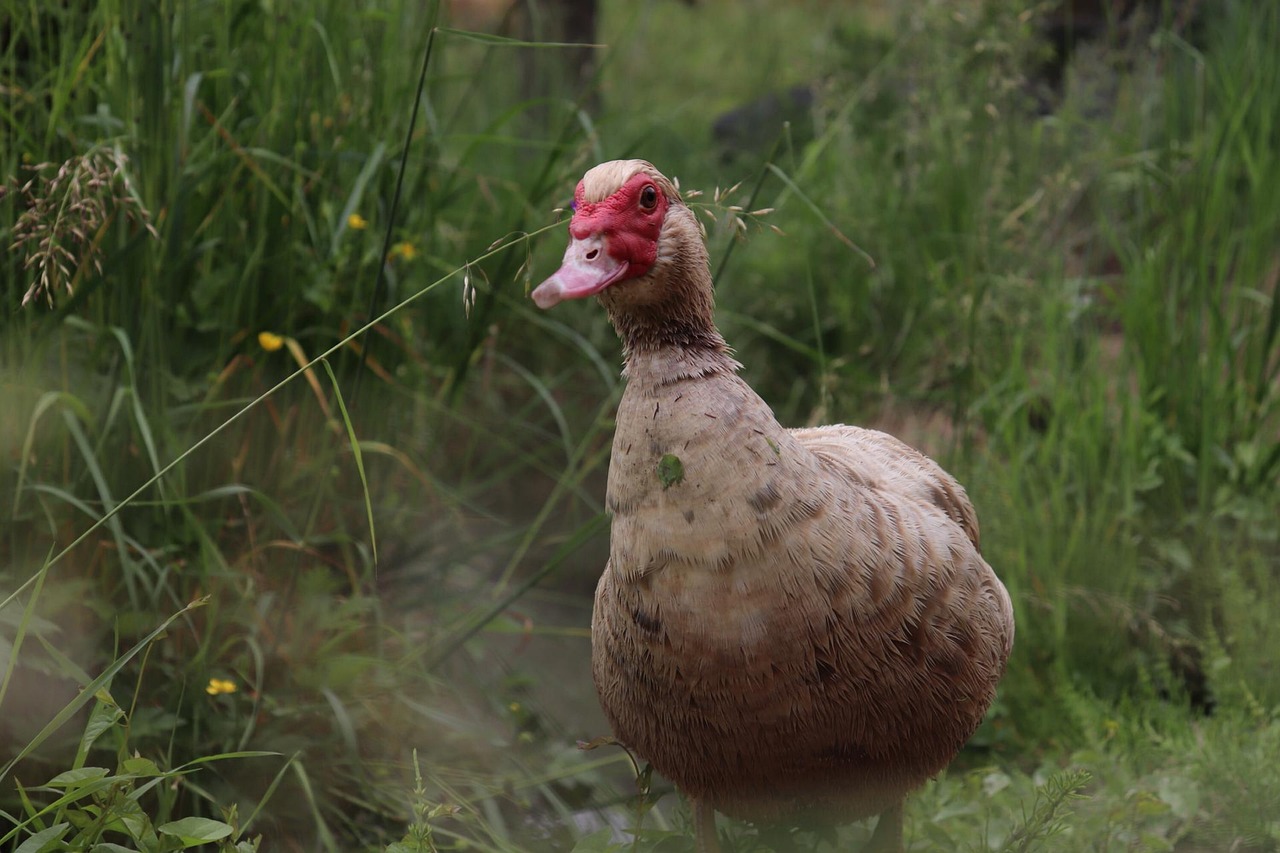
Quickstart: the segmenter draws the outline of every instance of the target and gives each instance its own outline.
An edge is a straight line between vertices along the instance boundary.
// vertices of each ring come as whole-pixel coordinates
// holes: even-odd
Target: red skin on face
[[[608,254],[616,260],[629,265],[627,277],[632,278],[645,275],[656,261],[659,235],[669,204],[667,197],[645,173],[637,173],[618,190],[600,202],[586,203],[583,185],[580,180],[575,192],[574,213],[569,226],[571,237],[581,240],[597,233],[605,235]],[[653,186],[656,193],[656,204],[648,211],[640,205],[641,194],[646,186]]]

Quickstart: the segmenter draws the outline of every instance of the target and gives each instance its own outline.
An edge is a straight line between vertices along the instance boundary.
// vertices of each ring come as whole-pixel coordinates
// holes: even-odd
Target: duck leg
[[[902,800],[879,815],[875,829],[864,853],[903,853],[903,823],[904,819],[903,802]]]
[[[721,853],[716,830],[714,806],[707,798],[691,799],[695,840],[696,853]]]

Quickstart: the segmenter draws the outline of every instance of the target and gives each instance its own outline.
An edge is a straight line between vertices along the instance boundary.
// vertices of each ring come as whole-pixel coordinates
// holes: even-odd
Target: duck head
[[[641,159],[604,162],[588,171],[576,187],[569,229],[571,239],[559,269],[534,290],[531,297],[540,308],[548,309],[565,300],[598,296],[629,352],[671,343],[690,345],[719,338],[713,323],[713,300],[708,258],[701,229],[693,213],[684,203],[675,185],[651,164]]]

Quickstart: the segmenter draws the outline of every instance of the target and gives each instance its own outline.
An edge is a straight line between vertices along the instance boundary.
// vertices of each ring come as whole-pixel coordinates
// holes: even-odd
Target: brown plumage
[[[977,517],[962,487],[935,463],[889,435],[848,425],[786,430],[743,379],[713,321],[712,283],[700,228],[672,184],[645,161],[615,161],[592,168],[579,185],[565,265],[532,294],[540,306],[597,294],[624,343],[627,387],[619,407],[606,497],[612,520],[610,558],[598,585],[592,627],[594,677],[601,702],[617,738],[633,748],[693,800],[700,850],[716,850],[712,808],[753,822],[811,817],[845,822],[883,813],[873,843],[879,849],[900,849],[902,798],[945,767],[977,727],[993,698],[1013,642],[1013,613],[1006,590],[980,555]]]

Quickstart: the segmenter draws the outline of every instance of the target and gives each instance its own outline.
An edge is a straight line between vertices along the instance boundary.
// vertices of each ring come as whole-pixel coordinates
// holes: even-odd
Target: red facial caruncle
[[[649,175],[639,171],[612,194],[598,202],[586,202],[583,183],[579,182],[575,193],[574,212],[569,228],[571,239],[560,269],[533,291],[532,298],[539,307],[546,309],[566,299],[577,299],[597,294],[616,282],[640,277],[648,273],[657,259],[659,235],[670,201]]]

